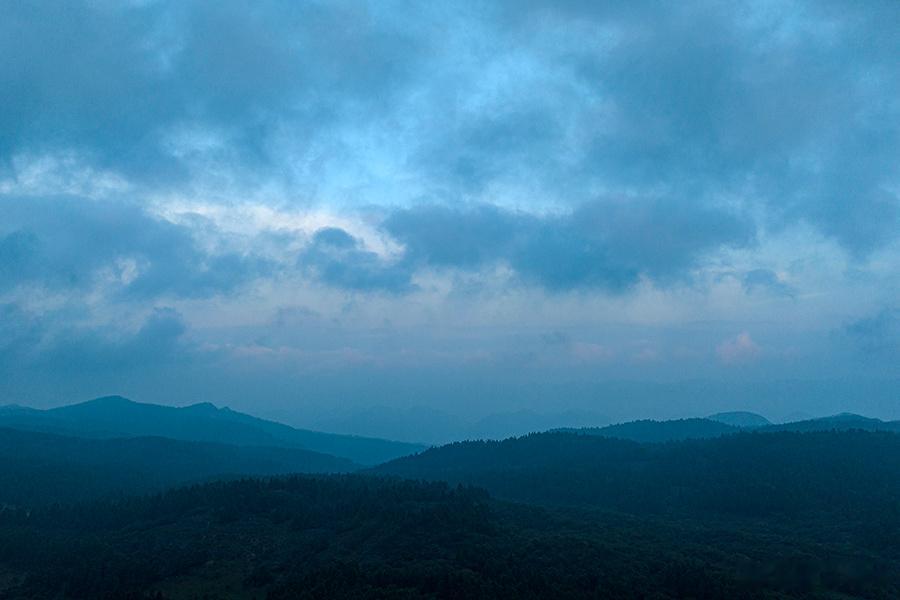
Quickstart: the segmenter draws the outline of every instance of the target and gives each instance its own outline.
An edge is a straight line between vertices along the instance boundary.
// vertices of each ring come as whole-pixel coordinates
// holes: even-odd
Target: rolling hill
[[[110,396],[76,404],[45,410],[39,410],[20,407],[4,407],[0,412],[0,427],[5,427],[82,437],[108,438],[113,437],[156,436],[188,441],[224,443],[236,445],[268,446],[305,449],[347,459],[363,465],[373,465],[422,450],[424,446],[373,438],[325,433],[294,428],[287,425],[258,418],[207,403],[196,404],[184,407],[172,407],[134,402],[118,396]]]
[[[641,420],[615,424],[599,428],[559,429],[554,431],[627,440],[643,443],[661,443],[697,439],[709,439],[750,430],[760,432],[810,432],[849,431],[854,430],[900,432],[900,421],[883,421],[850,413],[846,413],[820,418],[777,424],[771,423],[763,417],[754,413],[739,411],[712,415],[706,418],[691,418],[660,421],[656,420]]]
[[[741,433],[711,439],[649,444],[610,438],[559,432],[532,435],[495,442],[463,442],[436,448],[373,468],[375,474],[476,485],[506,499],[554,505],[589,506],[639,513],[727,514],[752,516],[797,515],[816,510],[848,515],[866,509],[895,515],[900,504],[900,435],[884,432],[849,431],[845,432],[808,432]]]
[[[51,434],[0,428],[0,504],[31,506],[50,503],[70,503],[107,496],[151,492],[186,483],[238,476],[296,473],[336,473],[356,470],[359,466],[347,460],[302,449],[254,446],[239,446],[206,442],[190,442],[157,437],[86,439]]]

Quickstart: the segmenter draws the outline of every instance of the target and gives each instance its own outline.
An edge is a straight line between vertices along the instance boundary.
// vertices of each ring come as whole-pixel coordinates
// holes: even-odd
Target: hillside
[[[47,410],[39,410],[11,407],[0,411],[0,427],[5,427],[84,437],[113,437],[158,436],[181,440],[242,445],[300,448],[344,458],[363,465],[373,465],[422,450],[423,446],[374,438],[333,434],[299,429],[204,403],[179,408],[134,402],[118,396],[112,396]]]
[[[854,430],[900,432],[900,422],[875,419],[849,413],[844,413],[832,416],[777,424],[773,424],[763,417],[754,413],[738,411],[711,415],[706,418],[691,418],[661,421],[653,420],[641,420],[615,424],[603,427],[591,428],[564,428],[555,431],[627,440],[643,443],[661,443],[694,439],[708,439],[738,433],[744,430],[754,430],[758,432],[810,432],[849,431]]]
[[[794,531],[731,522],[714,525],[631,517],[625,514],[560,512],[493,501],[482,490],[351,476],[334,477],[298,477],[206,484],[145,498],[67,508],[0,512],[0,595],[11,600],[131,598],[187,599],[192,598],[470,598],[475,599],[564,598],[726,598],[740,600],[858,597],[887,598],[900,594],[900,570],[897,557],[831,540],[821,542]],[[823,534],[835,535],[833,522],[821,521]]]
[[[416,479],[437,480],[481,486],[502,498],[558,505],[592,506],[641,513],[721,514],[754,516],[799,515],[817,510],[846,515],[865,510],[887,510],[892,515],[900,505],[900,435],[854,431],[804,433],[743,433],[711,439],[645,445],[611,438],[563,433],[536,434],[497,442],[463,442],[437,448],[376,467],[372,472]]]
[[[158,491],[175,485],[225,477],[278,474],[299,472],[314,473],[347,472],[359,467],[348,460],[300,449],[270,447],[238,446],[205,442],[189,442],[156,437],[141,437],[118,439],[84,439],[57,435],[0,428],[0,504],[31,506],[50,503],[69,503],[107,496]]]
[[[900,421],[885,421],[850,413],[843,413],[825,417],[772,425],[765,427],[762,431],[788,431],[803,432],[826,431],[847,431],[851,430],[900,432]]]

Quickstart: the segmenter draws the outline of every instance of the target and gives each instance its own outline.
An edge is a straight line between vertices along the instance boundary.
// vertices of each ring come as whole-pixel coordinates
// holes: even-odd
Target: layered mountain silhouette
[[[148,436],[159,436],[177,440],[221,443],[244,446],[265,446],[304,449],[346,459],[362,465],[373,465],[425,449],[421,445],[357,436],[333,434],[294,428],[287,425],[258,418],[208,403],[203,403],[182,407],[173,407],[135,402],[119,396],[109,396],[77,404],[45,410],[8,406],[0,410],[0,427],[4,427],[82,437],[102,438]]]
[[[714,438],[652,444],[599,436],[552,432],[498,441],[459,442],[399,459],[373,469],[372,473],[479,486],[504,499],[553,505],[588,506],[637,513],[725,514],[751,516],[799,515],[811,511],[827,511],[849,515],[860,510],[882,510],[895,515],[900,496],[900,437],[892,432],[849,431],[779,432],[744,432]]]
[[[207,404],[178,408],[140,404],[112,397],[47,411],[10,406],[0,408],[0,591],[2,598],[132,598],[228,596],[280,598],[387,597],[777,598],[898,597],[900,586],[896,540],[900,534],[900,441],[895,423],[846,414],[788,424],[764,425],[744,414],[666,421],[638,421],[606,427],[539,433],[498,441],[459,442],[435,448],[299,430]],[[299,447],[309,440],[347,452],[370,448],[421,452],[363,469],[349,460]]]
[[[115,495],[143,493],[161,490],[175,485],[242,476],[255,476],[294,473],[341,473],[357,470],[360,466],[345,459],[297,448],[242,446],[208,442],[192,442],[159,437],[99,438],[79,438],[46,433],[0,428],[0,505],[30,506],[53,503],[69,503]]]
[[[772,424],[759,415],[753,413],[736,412],[716,414],[708,418],[692,418],[662,421],[652,420],[641,420],[616,424],[598,428],[562,429],[556,431],[585,435],[621,439],[644,443],[661,443],[694,439],[708,439],[747,431],[766,432],[780,432],[848,431],[852,430],[900,432],[900,421],[885,421],[849,413],[808,420],[777,424]]]

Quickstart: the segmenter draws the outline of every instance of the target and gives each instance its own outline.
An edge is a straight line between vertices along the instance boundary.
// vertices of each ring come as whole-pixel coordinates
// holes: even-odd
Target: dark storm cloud
[[[392,263],[383,259],[373,252],[365,250],[361,242],[342,229],[330,227],[318,230],[310,242],[298,258],[298,267],[307,274],[330,286],[357,291],[385,291],[395,293],[411,291],[413,287],[410,280],[412,274],[404,265]]]
[[[307,137],[357,101],[374,111],[390,98],[392,86],[404,78],[417,53],[405,31],[382,32],[365,6],[269,1],[252,5],[234,2],[157,2],[138,4],[78,2],[52,3],[5,3],[0,11],[0,89],[3,95],[0,116],[0,155],[74,148],[104,164],[138,177],[154,176],[153,186],[185,174],[167,136],[180,128],[225,131],[231,152],[261,168],[269,159],[268,142],[279,128],[288,127],[293,137]]]
[[[162,308],[153,311],[135,332],[123,334],[112,331],[108,327],[96,328],[64,328],[53,334],[37,360],[39,366],[58,371],[72,371],[80,373],[87,371],[121,372],[189,358],[189,352],[182,339],[186,327],[180,315],[174,309]]]
[[[70,311],[53,312],[40,314],[31,313],[14,304],[0,304],[0,339],[0,372],[10,372],[22,369],[37,369],[57,376],[62,373],[73,373],[79,376],[100,371],[111,373],[143,369],[177,360],[193,360],[197,354],[183,338],[186,327],[179,313],[171,308],[159,308],[152,310],[134,330],[104,325],[79,324],[74,322],[76,315]]]
[[[0,292],[22,285],[36,285],[56,291],[84,292],[112,277],[115,285],[113,293],[125,298],[144,300],[164,295],[183,297],[203,297],[229,292],[255,278],[270,272],[270,265],[264,260],[227,251],[212,254],[203,249],[195,239],[193,229],[154,217],[135,205],[123,202],[97,201],[75,197],[16,197],[0,196]]]
[[[405,260],[415,266],[435,268],[476,269],[493,263],[506,262],[523,281],[553,290],[596,288],[618,291],[628,288],[644,275],[659,285],[685,280],[707,253],[723,247],[743,247],[753,242],[755,229],[746,219],[722,210],[663,200],[626,199],[588,203],[568,213],[542,216],[485,206],[457,209],[444,206],[423,206],[394,213],[384,222],[384,229],[405,247]]]
[[[717,197],[733,197],[762,209],[766,224],[775,229],[799,223],[809,223],[859,257],[897,238],[900,222],[897,163],[900,158],[900,36],[900,6],[896,2],[778,3],[766,4],[573,2],[493,2],[500,50],[530,59],[497,90],[484,110],[453,111],[449,127],[434,132],[433,148],[424,155],[424,167],[465,191],[482,188],[489,182],[543,181],[545,195],[584,201],[592,186],[650,193],[664,188],[701,201]]]
[[[308,390],[309,407],[390,393],[420,360],[435,366],[421,381],[456,403],[471,379],[446,366],[471,359],[487,381],[503,377],[505,354],[519,356],[535,330],[572,332],[567,346],[596,358],[609,356],[608,371],[590,371],[590,377],[679,378],[722,374],[707,360],[726,339],[759,341],[761,360],[745,367],[763,378],[897,373],[897,314],[889,310],[843,327],[844,322],[877,306],[895,306],[900,234],[900,2],[803,0],[735,3],[562,0],[433,1],[139,1],[73,0],[53,2],[0,2],[0,372],[0,394],[37,389],[59,372],[60,387],[120,392],[130,377],[150,400],[172,401],[160,391],[179,372],[178,390],[218,390],[230,398],[291,397]],[[399,367],[379,391],[351,362],[360,353],[379,357],[396,348]],[[269,332],[260,313],[285,303],[309,305],[318,318],[286,320]],[[296,375],[316,361],[338,365],[334,394],[322,396],[320,380]],[[235,354],[196,379],[167,360],[194,365],[202,353]],[[242,368],[255,360],[264,370],[238,387]],[[792,297],[793,301],[735,297],[739,285],[747,293]],[[167,365],[153,374],[136,377],[141,363]],[[715,321],[703,336],[690,323]],[[485,291],[482,304],[463,292]],[[156,308],[175,304],[183,315]],[[497,403],[487,391],[477,403]],[[555,373],[537,369],[535,381]],[[691,401],[686,391],[672,405]],[[345,313],[339,332],[331,323]]]
[[[886,308],[873,315],[853,321],[844,327],[844,334],[849,337],[856,347],[868,355],[882,355],[895,358],[900,358],[900,309]]]
[[[414,7],[380,3],[300,2],[4,3],[0,20],[0,156],[74,149],[79,155],[154,186],[176,186],[190,181],[191,138],[214,134],[222,146],[212,154],[224,169],[277,178],[302,161],[339,160],[309,149],[316,139],[335,142],[346,129],[375,129],[376,154],[410,156],[407,166],[427,191],[445,199],[476,198],[493,184],[528,184],[520,193],[538,207],[549,199],[579,205],[594,197],[596,188],[652,197],[663,190],[690,204],[726,196],[761,209],[762,218],[772,229],[807,222],[861,257],[895,239],[900,228],[896,165],[900,151],[899,5],[895,2],[806,2],[755,4],[547,1],[497,2],[475,4],[435,3]],[[347,146],[330,152],[354,152],[361,149]]]

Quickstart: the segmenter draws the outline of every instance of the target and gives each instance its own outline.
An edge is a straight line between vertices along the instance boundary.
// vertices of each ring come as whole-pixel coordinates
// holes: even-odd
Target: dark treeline
[[[850,518],[869,512],[895,527],[900,494],[900,435],[884,432],[836,431],[805,433],[742,433],[711,439],[645,445],[620,439],[559,433],[534,434],[506,440],[455,443],[387,463],[374,469],[376,473],[481,486],[506,499],[550,504],[583,505],[635,512],[799,517],[823,511]]]
[[[479,489],[358,476],[296,477],[200,485],[152,496],[76,506],[4,511],[0,516],[0,559],[10,570],[4,578],[6,598],[197,598],[209,597],[285,598],[635,598],[773,598],[830,597],[834,594],[878,598],[896,597],[899,590],[894,561],[870,552],[850,552],[840,544],[824,545],[776,529],[762,530],[741,522],[712,528],[698,523],[636,518],[625,514],[558,511],[498,502]]]

